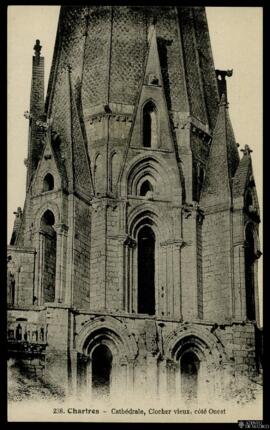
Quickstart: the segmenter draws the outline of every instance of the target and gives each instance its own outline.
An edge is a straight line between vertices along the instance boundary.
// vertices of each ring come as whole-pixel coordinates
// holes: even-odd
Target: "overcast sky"
[[[260,205],[262,209],[262,8],[256,7],[206,7],[207,15],[215,66],[218,69],[233,69],[233,76],[228,79],[228,97],[230,105],[230,114],[236,138],[242,149],[246,143],[253,149],[252,157],[255,177]],[[8,11],[8,242],[10,239],[14,217],[13,212],[19,206],[23,207],[25,194],[26,172],[24,161],[27,156],[28,122],[23,115],[24,111],[29,110],[31,75],[33,48],[36,39],[41,39],[42,53],[45,58],[45,77],[47,85],[54,45],[59,11],[59,6],[9,6]]]

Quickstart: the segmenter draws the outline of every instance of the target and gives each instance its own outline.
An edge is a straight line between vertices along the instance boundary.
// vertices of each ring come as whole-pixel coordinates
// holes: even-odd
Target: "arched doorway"
[[[44,244],[44,250],[43,273],[42,283],[43,295],[43,302],[55,302],[55,288],[56,266],[56,232],[53,227],[55,220],[53,213],[48,209],[43,215],[41,221],[41,232],[43,236]]]
[[[181,396],[183,400],[188,401],[195,401],[198,397],[198,381],[200,365],[200,361],[195,353],[191,351],[187,351],[182,355],[180,360],[181,392]]]
[[[110,396],[111,376],[112,365],[113,357],[109,347],[103,344],[99,344],[94,350],[92,354],[92,393],[95,398],[106,397]]]
[[[151,315],[155,315],[155,235],[152,229],[147,225],[141,228],[138,234],[138,313],[143,313]]]

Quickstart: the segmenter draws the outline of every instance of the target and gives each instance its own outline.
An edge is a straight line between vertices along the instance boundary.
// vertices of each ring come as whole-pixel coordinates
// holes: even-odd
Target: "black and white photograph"
[[[263,422],[263,321],[262,114],[262,57],[263,7],[218,7],[173,5],[119,5],[101,4],[65,6],[39,5],[9,6],[7,23],[8,133],[7,151],[8,159],[7,331],[8,421],[60,422],[237,423],[244,428],[247,420]]]

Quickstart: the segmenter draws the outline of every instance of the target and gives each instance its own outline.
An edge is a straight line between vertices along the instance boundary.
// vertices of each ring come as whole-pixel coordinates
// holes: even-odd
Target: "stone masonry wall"
[[[74,218],[75,222],[74,229],[74,262],[73,301],[74,306],[84,309],[89,309],[90,297],[90,254],[91,232],[91,218],[89,205],[85,203],[77,198],[75,198],[75,214]]]
[[[231,233],[230,214],[228,210],[207,214],[203,220],[202,231],[203,273],[203,299],[204,319],[213,321],[220,322],[230,318],[232,302],[231,293],[232,284],[231,253]]]
[[[34,279],[35,252],[35,250],[30,248],[21,248],[13,246],[9,246],[7,251],[7,255],[11,257],[11,260],[9,261],[7,270],[14,275],[15,285],[15,305],[33,305]]]

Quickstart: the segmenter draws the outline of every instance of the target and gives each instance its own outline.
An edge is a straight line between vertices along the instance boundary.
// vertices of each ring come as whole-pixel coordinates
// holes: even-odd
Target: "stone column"
[[[126,301],[126,293],[125,272],[125,264],[126,266],[125,257],[125,251],[124,240],[125,236],[122,236],[118,237],[119,257],[119,288],[120,292],[122,295],[122,308],[125,312],[127,310]]]
[[[73,370],[76,371],[76,391],[79,397],[85,398],[85,395],[89,396],[90,392],[90,388],[89,367],[89,357],[81,353],[76,353],[77,355],[77,360],[76,358],[77,365],[77,369]]]
[[[69,384],[69,389],[70,393],[72,396],[76,396],[79,391],[78,389],[77,366],[77,351],[73,350],[71,351],[69,351],[70,367]]]
[[[254,269],[254,292],[255,310],[255,317],[256,321],[259,325],[260,327],[260,313],[259,300],[258,281],[258,257],[254,262],[253,271]]]
[[[123,357],[116,361],[112,368],[112,374],[111,381],[110,394],[113,399],[117,400],[126,400],[126,398],[122,399],[122,393],[126,393],[127,392],[128,384],[128,371],[127,367],[128,363],[127,364],[126,358]],[[120,387],[120,392],[119,390]]]
[[[161,243],[161,251],[163,255],[163,259],[167,262],[162,268],[165,273],[165,277],[161,285],[161,293],[160,295],[162,303],[160,303],[159,309],[163,312],[171,317],[176,318],[180,320],[182,318],[181,281],[181,248],[183,244],[183,240],[168,240],[168,241]],[[164,290],[163,283],[165,283],[166,287]]]
[[[170,295],[171,286],[169,282],[168,275],[168,257],[169,259],[168,252],[168,241],[161,243],[160,251],[161,253],[161,259],[160,259],[162,263],[161,268],[162,272],[161,275],[161,279],[160,288],[161,290],[159,295],[160,301],[158,305],[158,313],[159,313],[161,317],[166,316],[169,314],[170,310],[170,301],[171,293]]]
[[[175,374],[176,374],[175,370],[176,364],[173,360],[169,359],[167,359],[166,368],[167,366],[167,388],[168,396],[170,397],[173,395],[175,395],[176,384],[175,383]]]
[[[19,303],[19,298],[20,280],[20,275],[21,267],[18,267],[17,271],[16,269],[15,280],[14,297],[14,305],[18,305]]]
[[[66,246],[68,227],[64,224],[59,224],[54,226],[57,234],[57,239],[56,244],[57,242],[56,259],[56,270],[55,291],[55,302],[61,303],[64,299],[65,275],[66,263],[65,265]]]
[[[39,232],[38,254],[38,256],[36,268],[37,282],[35,290],[35,297],[37,298],[37,302],[38,306],[43,304],[43,279],[44,267],[45,247],[45,233],[42,229]]]
[[[134,265],[133,252],[136,246],[136,241],[127,235],[123,243],[124,249],[124,281],[125,301],[124,303],[125,307],[125,311],[132,312],[134,308],[134,303],[137,303],[134,300],[134,295],[136,287],[134,284]]]
[[[160,360],[158,363],[158,399],[162,401],[167,400],[167,377],[166,360]]]
[[[233,250],[234,262],[234,290],[233,303],[232,310],[233,318],[241,321],[245,319],[246,311],[246,303],[245,280],[245,260],[244,245],[242,241],[239,243],[234,244]]]
[[[157,360],[157,356],[156,356],[149,352],[148,354],[147,352],[147,387],[146,385],[147,392],[151,397],[154,401],[156,399],[158,392],[158,373]]]
[[[182,317],[182,310],[181,289],[181,249],[183,242],[181,241],[175,241],[173,245],[173,257],[174,279],[174,291],[173,302],[174,300],[173,307],[173,316],[181,321]]]
[[[197,203],[193,202],[191,205],[186,204],[182,206],[182,221],[183,219],[182,235],[184,242],[185,242],[181,254],[181,268],[182,280],[181,284],[182,300],[182,308],[183,318],[186,320],[201,318],[202,309],[199,310],[199,305],[202,301],[201,292],[202,294],[201,275],[201,263],[199,259],[198,238],[198,223],[202,222],[204,215]]]
[[[135,388],[134,383],[134,374],[135,360],[130,358],[129,360],[128,358],[127,375],[127,392],[129,393],[128,396],[132,398],[134,395]]]

